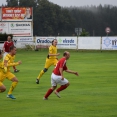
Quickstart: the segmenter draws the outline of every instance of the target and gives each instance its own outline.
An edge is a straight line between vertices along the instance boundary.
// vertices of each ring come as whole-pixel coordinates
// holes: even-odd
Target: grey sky
[[[101,4],[103,5],[107,4],[105,5],[110,5],[117,6],[117,0],[49,0],[49,1],[59,5],[62,6],[85,6],[90,5],[88,6],[95,5],[97,6]]]
[[[95,5],[97,6],[101,4],[103,5],[107,4],[105,5],[110,5],[117,6],[117,0],[50,0],[48,1],[55,3],[53,4],[57,4],[61,6],[85,6],[90,5],[88,6]],[[6,4],[6,0],[0,0],[0,5],[5,4]]]

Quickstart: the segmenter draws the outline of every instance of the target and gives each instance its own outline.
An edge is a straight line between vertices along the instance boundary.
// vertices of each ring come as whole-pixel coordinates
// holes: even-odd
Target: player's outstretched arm
[[[74,74],[77,76],[79,76],[78,72],[70,70],[64,70],[69,73]]]
[[[17,62],[9,63],[8,62],[7,67],[8,67],[20,65],[22,62],[20,61]]]

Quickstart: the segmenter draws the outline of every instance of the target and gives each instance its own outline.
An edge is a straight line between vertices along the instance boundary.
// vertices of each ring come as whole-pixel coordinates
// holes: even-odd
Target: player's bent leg
[[[39,81],[42,76],[46,71],[47,73],[47,70],[49,69],[45,68],[42,70],[41,71],[38,76],[36,80],[36,83],[39,84]]]
[[[38,77],[40,79],[45,72],[47,72],[48,69],[46,68],[44,68],[40,73]]]
[[[36,83],[39,84],[39,81],[42,76],[46,71],[47,73],[48,68],[52,65],[52,61],[50,59],[46,58],[46,60],[45,65],[43,71],[42,69],[38,76],[36,80]]]
[[[62,85],[55,91],[59,92],[67,88],[70,84],[68,83],[64,85]]]
[[[18,79],[15,77],[11,79],[12,83],[8,93],[7,98],[16,99],[12,94],[13,90],[14,90],[18,83]]]
[[[0,85],[0,93],[1,93],[5,91],[6,91],[6,87],[4,85]]]
[[[44,100],[48,100],[49,95],[55,90],[57,86],[53,86],[49,89],[48,90],[43,98]]]
[[[56,89],[54,93],[60,98],[60,96],[59,92],[66,89],[70,84],[69,85],[69,81],[67,84],[61,85],[57,90]]]

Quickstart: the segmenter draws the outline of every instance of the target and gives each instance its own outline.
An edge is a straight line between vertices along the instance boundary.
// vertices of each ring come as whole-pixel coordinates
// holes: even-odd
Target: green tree
[[[13,6],[17,7],[18,5],[18,0],[6,0],[8,8],[9,7],[15,7]]]
[[[67,35],[71,34],[71,35],[73,34],[69,31],[73,30],[71,31],[73,32],[74,29],[72,28],[74,27],[73,20],[70,15],[68,10],[64,9],[63,9],[59,6],[50,2],[47,0],[40,0],[42,1],[38,1],[38,5],[39,4],[36,9],[36,13],[34,17],[35,18],[34,21],[34,28],[35,30],[34,35],[47,36],[51,36],[51,35],[55,36],[59,34],[58,33],[61,35]]]
[[[117,7],[115,6],[108,5],[102,6],[101,4],[98,6],[92,6],[88,7],[90,6],[78,7],[71,7],[67,9],[70,11],[71,16],[75,19],[76,23],[76,27],[80,27],[85,29],[89,32],[92,37],[92,35],[99,36],[104,36],[106,35],[105,30],[106,27],[110,27],[112,31],[111,30],[110,36],[115,35],[117,34],[116,26],[117,24],[116,19],[117,21],[117,17],[114,16],[117,16]],[[94,33],[95,31],[95,35]]]
[[[74,32],[74,27],[75,21],[71,16],[69,12],[66,8],[62,8],[59,6],[50,2],[47,0],[19,0],[19,7],[33,7],[33,31],[34,35],[43,36],[57,36],[58,34],[58,32],[61,36],[66,35],[72,35]],[[18,6],[18,0],[7,0],[7,6],[11,6],[14,7]]]
[[[89,36],[89,32],[85,32],[87,31],[84,29],[83,29],[81,34],[79,35],[82,36]]]
[[[33,7],[33,21],[34,25],[33,29],[34,35],[43,36],[51,36],[49,35],[57,36],[59,32],[60,36],[66,36],[66,35],[70,36],[75,33],[74,30],[75,28],[79,27],[84,29],[87,30],[90,35],[97,36],[104,36],[106,35],[105,30],[106,27],[110,27],[111,29],[111,33],[109,34],[110,36],[117,35],[117,29],[116,31],[117,21],[117,7],[115,6],[108,5],[102,6],[101,4],[98,6],[93,6],[75,7],[61,7],[48,1],[49,0],[19,0],[19,7]],[[18,0],[7,0],[7,6],[12,7],[17,7],[18,5]]]
[[[35,10],[35,8],[37,4],[37,0],[19,0],[19,6],[22,7],[33,7]]]

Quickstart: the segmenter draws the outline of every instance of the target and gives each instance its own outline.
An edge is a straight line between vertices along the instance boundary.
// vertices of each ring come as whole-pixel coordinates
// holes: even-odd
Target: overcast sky
[[[103,5],[107,4],[105,5],[110,5],[117,6],[117,0],[50,0],[48,1],[55,3],[53,4],[57,4],[61,6],[85,6],[90,5],[88,6],[95,5],[97,6],[101,4]],[[0,5],[5,4],[6,4],[6,0],[0,0]]]
[[[50,1],[61,6],[87,6],[87,5],[91,6],[92,5],[96,5],[97,6],[101,4],[104,5],[106,4],[111,5],[117,6],[117,0],[48,0]]]

